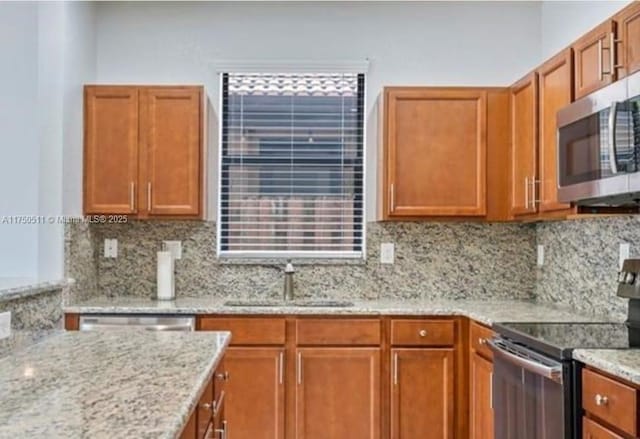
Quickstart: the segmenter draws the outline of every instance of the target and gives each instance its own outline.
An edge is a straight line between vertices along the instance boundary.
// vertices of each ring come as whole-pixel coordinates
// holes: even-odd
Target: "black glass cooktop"
[[[570,359],[573,349],[582,348],[622,349],[636,347],[640,347],[640,329],[630,327],[624,323],[502,323],[493,325],[494,331],[503,336],[540,352],[558,359]]]

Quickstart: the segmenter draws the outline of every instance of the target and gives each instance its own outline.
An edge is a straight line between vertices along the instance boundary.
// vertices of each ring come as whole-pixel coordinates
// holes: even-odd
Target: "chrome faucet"
[[[293,266],[291,260],[288,260],[284,270],[284,284],[283,297],[285,301],[293,300],[294,296],[294,275],[295,271]]]

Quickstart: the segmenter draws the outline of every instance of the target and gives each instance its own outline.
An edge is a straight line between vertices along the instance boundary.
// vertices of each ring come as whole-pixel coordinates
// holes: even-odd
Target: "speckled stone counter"
[[[65,279],[56,281],[42,282],[34,279],[16,278],[4,278],[0,277],[0,302],[33,296],[52,291],[60,290],[69,285],[73,284],[73,281],[69,279]]]
[[[157,332],[137,331],[133,336],[129,330],[108,332],[66,332],[54,335],[28,348],[17,351],[0,361],[0,438],[42,437],[53,438],[173,438],[179,435],[230,340],[230,334],[225,332]]]
[[[354,306],[337,308],[327,307],[282,306],[264,307],[240,306],[224,306],[225,300],[204,297],[186,298],[179,298],[174,301],[166,302],[137,297],[118,297],[114,298],[102,297],[77,304],[65,306],[64,311],[68,313],[95,314],[127,313],[132,314],[226,314],[301,315],[463,315],[488,325],[498,322],[531,322],[540,321],[555,322],[588,321],[611,321],[605,316],[580,315],[571,310],[556,308],[549,305],[526,301],[513,301],[431,300],[365,301],[353,301]]]
[[[640,386],[640,349],[622,349],[618,350],[608,349],[576,349],[573,353],[573,358],[595,368]]]

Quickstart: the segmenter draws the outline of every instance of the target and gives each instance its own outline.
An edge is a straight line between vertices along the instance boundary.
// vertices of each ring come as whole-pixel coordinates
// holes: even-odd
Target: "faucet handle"
[[[287,273],[294,273],[295,271],[295,270],[291,261],[292,260],[287,260],[287,261],[284,272]]]

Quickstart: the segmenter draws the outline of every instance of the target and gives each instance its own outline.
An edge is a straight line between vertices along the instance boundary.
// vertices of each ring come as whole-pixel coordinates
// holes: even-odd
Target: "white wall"
[[[76,2],[10,3],[0,3],[0,53],[7,66],[0,71],[0,94],[3,98],[0,108],[0,131],[3,135],[0,169],[0,215],[23,215],[44,216],[44,224],[33,226],[0,224],[0,277],[38,278],[42,280],[60,279],[63,275],[64,229],[60,222],[49,223],[50,217],[55,220],[63,214],[63,188],[72,186],[68,212],[74,214],[80,213],[78,197],[81,192],[82,156],[82,85],[95,79],[95,49],[93,4]]]
[[[38,16],[37,6],[33,3],[0,2],[0,57],[3,66],[0,70],[0,136],[0,155],[0,217],[11,215],[35,215],[38,211],[38,160],[39,156],[37,118]],[[37,275],[38,253],[38,226],[16,225],[4,224],[0,222],[0,276],[32,277]]]
[[[548,0],[542,2],[541,13],[542,59],[546,59],[566,47],[585,33],[621,9],[630,2],[629,0],[585,1],[566,1]]]
[[[540,60],[540,4],[524,2],[339,3],[270,3],[224,2],[204,3],[142,3],[98,3],[97,8],[97,81],[102,83],[193,83],[205,85],[214,111],[212,128],[218,116],[218,81],[215,67],[223,60],[352,60],[372,59],[368,77],[367,206],[369,219],[375,218],[377,132],[375,102],[383,85],[506,85],[521,76]],[[210,200],[214,201],[216,174],[217,139],[213,130],[209,144],[210,164]],[[211,202],[210,217],[214,217],[215,203]]]

